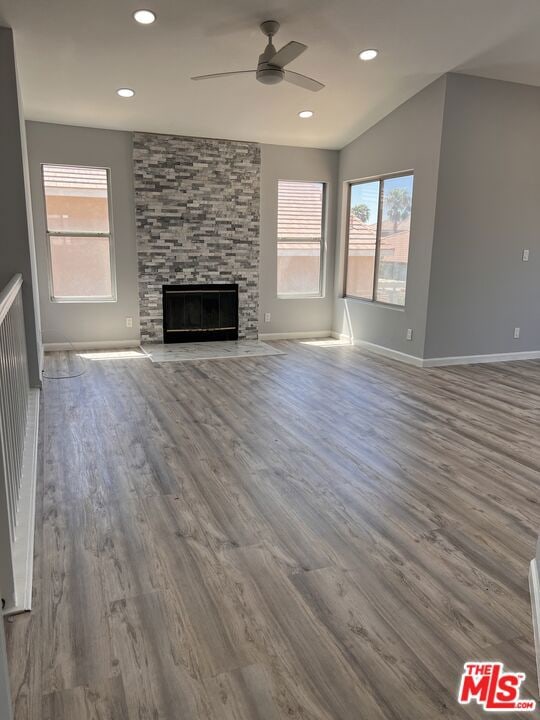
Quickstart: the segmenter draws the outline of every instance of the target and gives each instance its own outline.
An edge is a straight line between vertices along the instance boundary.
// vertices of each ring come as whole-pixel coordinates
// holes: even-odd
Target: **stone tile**
[[[259,274],[260,145],[252,143],[136,132],[133,136],[134,181],[137,229],[141,338],[143,342],[162,342],[162,284],[230,282],[239,284],[239,338],[256,339],[258,334]]]
[[[156,363],[235,358],[254,357],[285,354],[282,350],[258,340],[243,340],[241,341],[224,341],[192,343],[152,344],[145,344],[141,346],[143,351],[148,355],[151,361]]]

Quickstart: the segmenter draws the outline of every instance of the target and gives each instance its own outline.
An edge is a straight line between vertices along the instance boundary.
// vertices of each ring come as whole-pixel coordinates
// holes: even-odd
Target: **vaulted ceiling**
[[[263,142],[339,149],[441,74],[451,70],[540,85],[540,2],[534,0],[273,0],[4,0],[0,0],[0,23],[14,29],[24,109],[28,119],[101,127],[252,140]],[[235,76],[219,80],[192,82],[190,75],[253,68],[266,42],[257,25],[267,18],[282,22],[274,44],[278,47],[293,39],[310,46],[289,68],[325,82],[326,88],[316,94],[287,83],[264,87],[251,76]],[[157,14],[157,21],[151,26],[138,25],[131,17],[134,9],[148,7]],[[362,48],[379,48],[380,56],[372,62],[360,62],[356,56]],[[114,91],[125,86],[135,89],[136,97],[121,100]],[[314,118],[302,121],[296,113],[304,109],[314,110]]]

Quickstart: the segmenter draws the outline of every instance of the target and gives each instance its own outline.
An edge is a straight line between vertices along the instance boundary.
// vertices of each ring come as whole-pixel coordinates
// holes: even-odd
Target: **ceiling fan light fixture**
[[[358,56],[360,60],[365,61],[369,61],[374,59],[378,56],[379,52],[377,49],[372,48],[370,49],[365,49],[360,52]]]
[[[144,25],[148,25],[154,23],[156,19],[156,15],[153,11],[146,9],[141,9],[134,12],[133,16],[136,22]]]
[[[135,91],[133,89],[129,88],[118,88],[116,92],[120,97],[125,98],[130,98],[134,96],[135,95]]]
[[[270,85],[277,84],[283,80],[284,73],[282,69],[278,68],[264,68],[256,70],[256,76],[257,80],[263,84]]]
[[[303,119],[307,119],[313,117],[314,114],[313,111],[309,110],[303,110],[298,113],[298,116]]]

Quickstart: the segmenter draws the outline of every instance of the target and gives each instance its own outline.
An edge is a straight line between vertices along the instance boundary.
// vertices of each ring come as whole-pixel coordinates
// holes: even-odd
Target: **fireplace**
[[[191,284],[189,285],[163,285],[163,337],[165,343],[194,342],[238,339],[238,284]]]

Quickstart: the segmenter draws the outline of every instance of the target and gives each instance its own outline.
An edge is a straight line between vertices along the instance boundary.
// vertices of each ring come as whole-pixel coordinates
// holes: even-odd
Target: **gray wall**
[[[261,146],[261,197],[259,333],[310,332],[331,329],[362,340],[420,357],[435,357],[540,350],[540,303],[540,234],[537,229],[540,192],[540,144],[537,139],[540,122],[540,88],[458,75],[447,75],[426,88],[339,152],[267,145]],[[135,227],[130,133],[28,122],[27,126],[44,337],[47,342],[80,341],[137,340],[139,335]],[[118,276],[118,302],[113,304],[53,304],[48,296],[44,211],[39,164],[46,162],[95,164],[111,167]],[[343,254],[346,208],[345,182],[410,169],[415,173],[407,297],[405,309],[395,309],[374,303],[343,299]],[[330,185],[324,299],[278,300],[276,291],[277,179],[324,180]],[[3,102],[0,111],[4,147],[0,171],[9,170],[1,196],[3,223],[0,244],[4,277],[25,265],[31,278],[31,256],[24,221],[24,192],[20,181],[21,149],[4,139],[13,135],[18,115]],[[7,56],[0,65],[5,98],[15,91]],[[19,181],[14,182],[7,162],[19,168]],[[521,262],[522,248],[531,249],[530,262]],[[124,327],[127,315],[135,319],[132,331]],[[404,339],[409,326],[415,332],[412,343]],[[512,339],[514,326],[521,327],[521,339]],[[263,323],[266,311],[272,314],[271,323]],[[12,244],[11,237],[25,238],[22,243]],[[334,252],[337,203],[337,248]]]
[[[336,203],[338,151],[268,145],[261,146],[261,266],[260,279],[259,330],[261,334],[276,333],[329,331],[332,325],[334,264],[335,250]],[[279,180],[320,181],[327,183],[326,240],[324,298],[282,299],[277,297],[277,220],[278,182]],[[265,324],[263,315],[271,312],[271,322]]]
[[[45,343],[127,341],[137,341],[139,337],[138,283],[131,133],[35,122],[29,121],[27,127],[34,220],[38,258],[42,320]],[[261,156],[259,333],[311,332],[331,329],[332,320],[338,153],[334,151],[266,145],[261,145]],[[118,303],[52,303],[49,297],[44,201],[41,179],[41,163],[56,163],[100,165],[111,168],[118,295]],[[276,289],[277,179],[318,180],[328,182],[327,245],[325,272],[325,297],[320,299],[278,300]],[[125,319],[133,316],[133,329],[125,328]],[[264,312],[271,312],[272,322],[264,323]]]
[[[115,131],[33,122],[27,122],[27,135],[39,283],[43,338],[44,343],[128,341],[137,342],[139,337],[139,322],[132,161],[132,136],[130,132]],[[49,291],[44,201],[41,176],[42,163],[77,164],[110,167],[117,282],[117,302],[99,303],[55,303],[50,300]],[[126,317],[133,317],[133,328],[126,328]]]
[[[30,381],[33,386],[40,386],[41,349],[36,266],[32,233],[32,221],[27,179],[25,127],[19,101],[12,32],[7,28],[0,27],[0,290],[17,272],[23,275],[23,296]]]
[[[340,214],[338,228],[339,245],[336,263],[336,286],[333,329],[361,341],[365,341],[419,357],[423,355],[426,325],[431,255],[433,239],[439,158],[445,95],[446,78],[442,77],[420,92],[346,147],[340,152],[338,205]],[[344,252],[347,201],[346,182],[406,170],[414,170],[414,188],[406,302],[404,310],[360,300],[343,298]],[[406,341],[407,328],[413,328],[413,341]]]
[[[447,79],[447,97],[442,142],[425,357],[438,357],[540,350],[540,88],[461,75],[449,75]],[[530,248],[529,263],[521,262],[523,248]],[[521,327],[521,339],[513,340],[513,332],[515,326]]]

